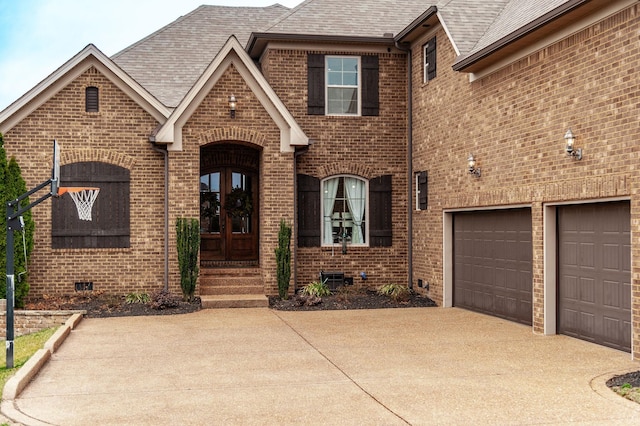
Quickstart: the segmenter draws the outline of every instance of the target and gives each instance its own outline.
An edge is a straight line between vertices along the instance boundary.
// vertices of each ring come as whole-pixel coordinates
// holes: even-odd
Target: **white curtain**
[[[354,221],[353,233],[351,242],[354,244],[360,244],[364,243],[363,222],[362,224],[365,209],[366,195],[365,181],[355,178],[345,177],[345,187],[348,204]]]
[[[324,189],[323,212],[324,216],[323,225],[324,229],[323,238],[323,244],[333,244],[332,227],[332,214],[334,207],[339,181],[339,178],[324,180]]]

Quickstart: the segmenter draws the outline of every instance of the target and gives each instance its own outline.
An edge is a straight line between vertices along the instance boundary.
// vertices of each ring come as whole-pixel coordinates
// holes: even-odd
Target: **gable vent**
[[[86,112],[99,112],[99,91],[97,87],[91,86],[86,88],[85,93],[85,108]]]

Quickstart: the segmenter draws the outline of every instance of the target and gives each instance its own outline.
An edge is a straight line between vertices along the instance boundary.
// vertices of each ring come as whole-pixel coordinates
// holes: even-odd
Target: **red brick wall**
[[[16,157],[29,189],[50,178],[52,140],[57,139],[60,145],[62,165],[78,161],[102,161],[130,169],[131,178],[130,194],[131,208],[131,247],[124,249],[51,249],[51,200],[47,200],[31,210],[36,224],[35,245],[29,268],[30,296],[55,293],[71,293],[75,291],[74,283],[78,281],[93,281],[94,289],[120,294],[136,291],[151,291],[163,286],[163,157],[152,149],[147,137],[159,123],[95,69],[90,68],[4,135],[7,154]],[[86,86],[97,86],[100,91],[100,111],[96,113],[85,113],[85,90]],[[32,200],[46,194],[44,190],[33,196]]]
[[[375,286],[391,283],[406,283],[408,278],[407,271],[407,140],[406,55],[383,52],[379,52],[380,98],[380,115],[375,117],[355,117],[313,116],[307,115],[307,53],[355,55],[354,53],[335,51],[310,52],[298,50],[273,50],[267,51],[262,62],[262,68],[271,85],[313,143],[308,152],[298,157],[297,172],[314,176],[321,179],[338,174],[355,174],[366,179],[388,174],[392,175],[393,193],[393,246],[380,248],[349,247],[346,255],[341,254],[341,248],[297,248],[297,287],[303,286],[317,279],[320,271],[341,271],[359,281],[359,273],[365,271],[369,277],[366,285]]]
[[[470,83],[467,75],[452,71],[455,54],[444,32],[438,30],[438,77],[423,85],[420,59],[414,62],[414,171],[429,170],[429,209],[414,214],[414,275],[431,283],[431,297],[442,303],[442,218],[444,209],[527,204],[532,206],[533,244],[534,331],[543,332],[543,229],[542,216],[544,203],[617,197],[631,197],[632,234],[640,233],[638,186],[638,96],[637,75],[640,65],[638,5],[630,8],[551,45],[483,78]],[[640,316],[640,246],[634,242],[632,249],[632,284],[635,352],[640,351],[640,335],[637,320]],[[565,155],[563,135],[570,126],[577,138],[576,146],[584,149],[583,161],[574,161]],[[482,177],[478,179],[466,173],[466,158],[472,152],[482,170]],[[421,46],[414,46],[414,58],[421,58]]]

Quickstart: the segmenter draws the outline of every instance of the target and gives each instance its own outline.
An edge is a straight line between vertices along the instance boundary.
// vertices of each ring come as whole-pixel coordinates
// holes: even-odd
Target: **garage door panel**
[[[530,325],[532,321],[531,299],[532,295],[532,255],[531,232],[531,214],[529,208],[508,210],[461,213],[454,215],[454,305]],[[462,264],[471,266],[471,276],[466,275],[467,267]],[[467,295],[472,290],[476,296],[471,300]]]
[[[631,351],[631,341],[630,232],[630,203],[626,202],[598,203],[585,205],[563,206],[558,208],[558,332],[622,350]]]

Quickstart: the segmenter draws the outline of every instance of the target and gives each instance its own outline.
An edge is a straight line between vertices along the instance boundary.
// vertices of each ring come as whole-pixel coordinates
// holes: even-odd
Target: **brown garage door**
[[[603,345],[630,352],[631,346],[630,227],[630,206],[628,201],[558,207],[558,311],[557,332]]]
[[[532,261],[531,216],[530,209],[511,209],[507,210],[471,212],[454,214],[454,305],[460,307],[493,315],[528,325],[532,325]]]

